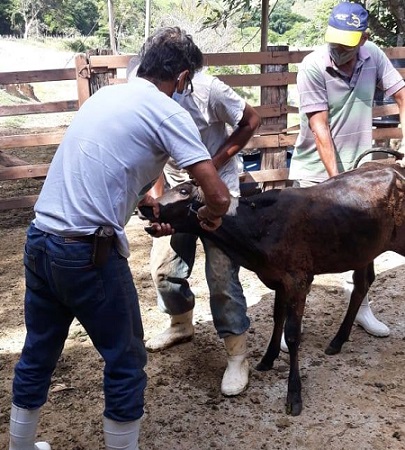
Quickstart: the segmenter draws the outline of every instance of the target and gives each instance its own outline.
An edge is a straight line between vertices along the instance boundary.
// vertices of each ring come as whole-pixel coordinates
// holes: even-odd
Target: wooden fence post
[[[116,69],[109,70],[108,67],[104,68],[99,68],[95,71],[91,66],[91,56],[108,55],[112,55],[112,50],[108,49],[98,49],[96,50],[92,50],[87,53],[87,58],[89,62],[90,74],[90,95],[92,95],[99,90],[102,86],[108,86],[110,77],[112,77],[112,73],[116,73]]]
[[[261,170],[283,168],[287,167],[287,147],[282,147],[279,145],[277,149],[267,148],[262,149],[261,154]],[[261,105],[271,105],[280,107],[287,106],[288,85],[283,85],[279,86],[263,86],[261,89]],[[262,125],[271,124],[276,125],[274,133],[281,133],[283,129],[287,129],[287,113],[281,113],[278,117],[262,118]],[[288,71],[288,64],[270,64],[263,65],[261,69],[262,73],[283,72]],[[285,186],[285,181],[279,182],[268,182],[263,184],[263,191],[273,188]],[[272,52],[289,51],[289,46],[268,46],[267,51]]]
[[[81,53],[75,56],[76,78],[78,97],[78,103],[79,109],[85,101],[90,97],[90,73],[87,58],[85,54]]]

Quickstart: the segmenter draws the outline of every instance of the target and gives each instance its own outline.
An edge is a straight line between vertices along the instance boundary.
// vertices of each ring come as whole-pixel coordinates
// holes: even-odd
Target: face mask
[[[358,46],[352,48],[352,49],[348,50],[333,46],[329,44],[328,46],[329,48],[329,53],[331,57],[331,58],[337,66],[340,66],[345,64],[355,57],[357,54],[358,50]]]
[[[175,91],[172,96],[172,99],[176,101],[178,103],[182,103],[187,97],[191,95],[191,92],[189,91],[187,91],[180,93],[176,91]]]

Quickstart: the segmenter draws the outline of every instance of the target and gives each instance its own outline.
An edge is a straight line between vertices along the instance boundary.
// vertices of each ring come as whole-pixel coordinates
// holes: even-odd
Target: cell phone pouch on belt
[[[96,231],[94,237],[93,249],[92,260],[94,266],[100,268],[106,264],[111,253],[111,250],[115,239],[115,235],[113,227],[109,226],[100,226]]]

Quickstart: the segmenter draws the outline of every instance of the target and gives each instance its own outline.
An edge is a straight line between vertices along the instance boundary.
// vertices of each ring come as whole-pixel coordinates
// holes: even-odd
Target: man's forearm
[[[336,157],[336,153],[328,122],[328,111],[320,111],[320,112],[308,114],[309,125],[313,134],[317,150],[329,176],[329,178],[338,174],[338,170]]]
[[[200,185],[203,192],[208,213],[213,218],[222,216],[227,212],[230,202],[230,197],[229,190],[220,178],[211,160],[207,160],[191,165],[186,168]]]

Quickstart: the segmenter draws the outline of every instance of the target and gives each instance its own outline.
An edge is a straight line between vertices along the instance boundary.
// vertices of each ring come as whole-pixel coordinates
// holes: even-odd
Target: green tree
[[[39,22],[38,18],[41,12],[45,10],[53,0],[11,0],[10,9],[10,16],[13,29],[19,32],[27,39],[32,29],[33,29],[37,26]]]
[[[405,46],[405,5],[404,0],[368,0],[361,2],[370,12],[369,24],[373,35],[373,40],[378,44],[386,46]]]
[[[10,14],[11,16],[10,7],[11,0],[2,0],[1,4],[0,5],[0,35],[7,35],[11,34],[11,21]]]
[[[299,42],[306,41],[306,45],[313,45],[318,43],[322,40],[325,27],[332,7],[341,0],[325,0],[321,2],[310,0],[292,0],[288,3],[281,0],[261,0],[269,1],[271,5],[280,3],[281,7],[270,8],[269,23],[270,28],[282,35],[290,31],[289,35],[290,39],[296,37]],[[405,5],[404,0],[362,0],[357,1],[368,9],[370,14],[369,24],[375,42],[389,46],[402,46],[405,42]],[[261,10],[262,3],[257,0],[220,0],[219,4],[216,0],[199,0],[199,5],[208,11],[208,16],[205,22],[205,26],[216,28],[227,25],[231,18],[239,20],[239,26],[242,27],[261,20],[258,16]],[[297,7],[297,5],[301,7],[302,15],[307,16],[304,12],[308,10],[308,16],[310,27],[306,24],[299,24],[298,18],[290,14],[291,6]],[[313,7],[317,8],[315,13],[313,13]],[[300,30],[304,35],[299,35]],[[307,7],[308,3],[312,7]]]
[[[138,44],[143,41],[145,22],[145,0],[114,0],[114,9],[115,21],[114,25],[115,33],[119,51],[130,49],[134,47],[134,41]],[[106,44],[109,45],[109,34],[108,19],[107,0],[97,0],[100,17],[99,23],[99,27],[96,34],[103,39]]]
[[[99,19],[99,12],[95,0],[61,0],[57,6],[49,9],[40,16],[45,25],[47,30],[52,34],[74,35],[78,34],[87,36],[97,30]]]

